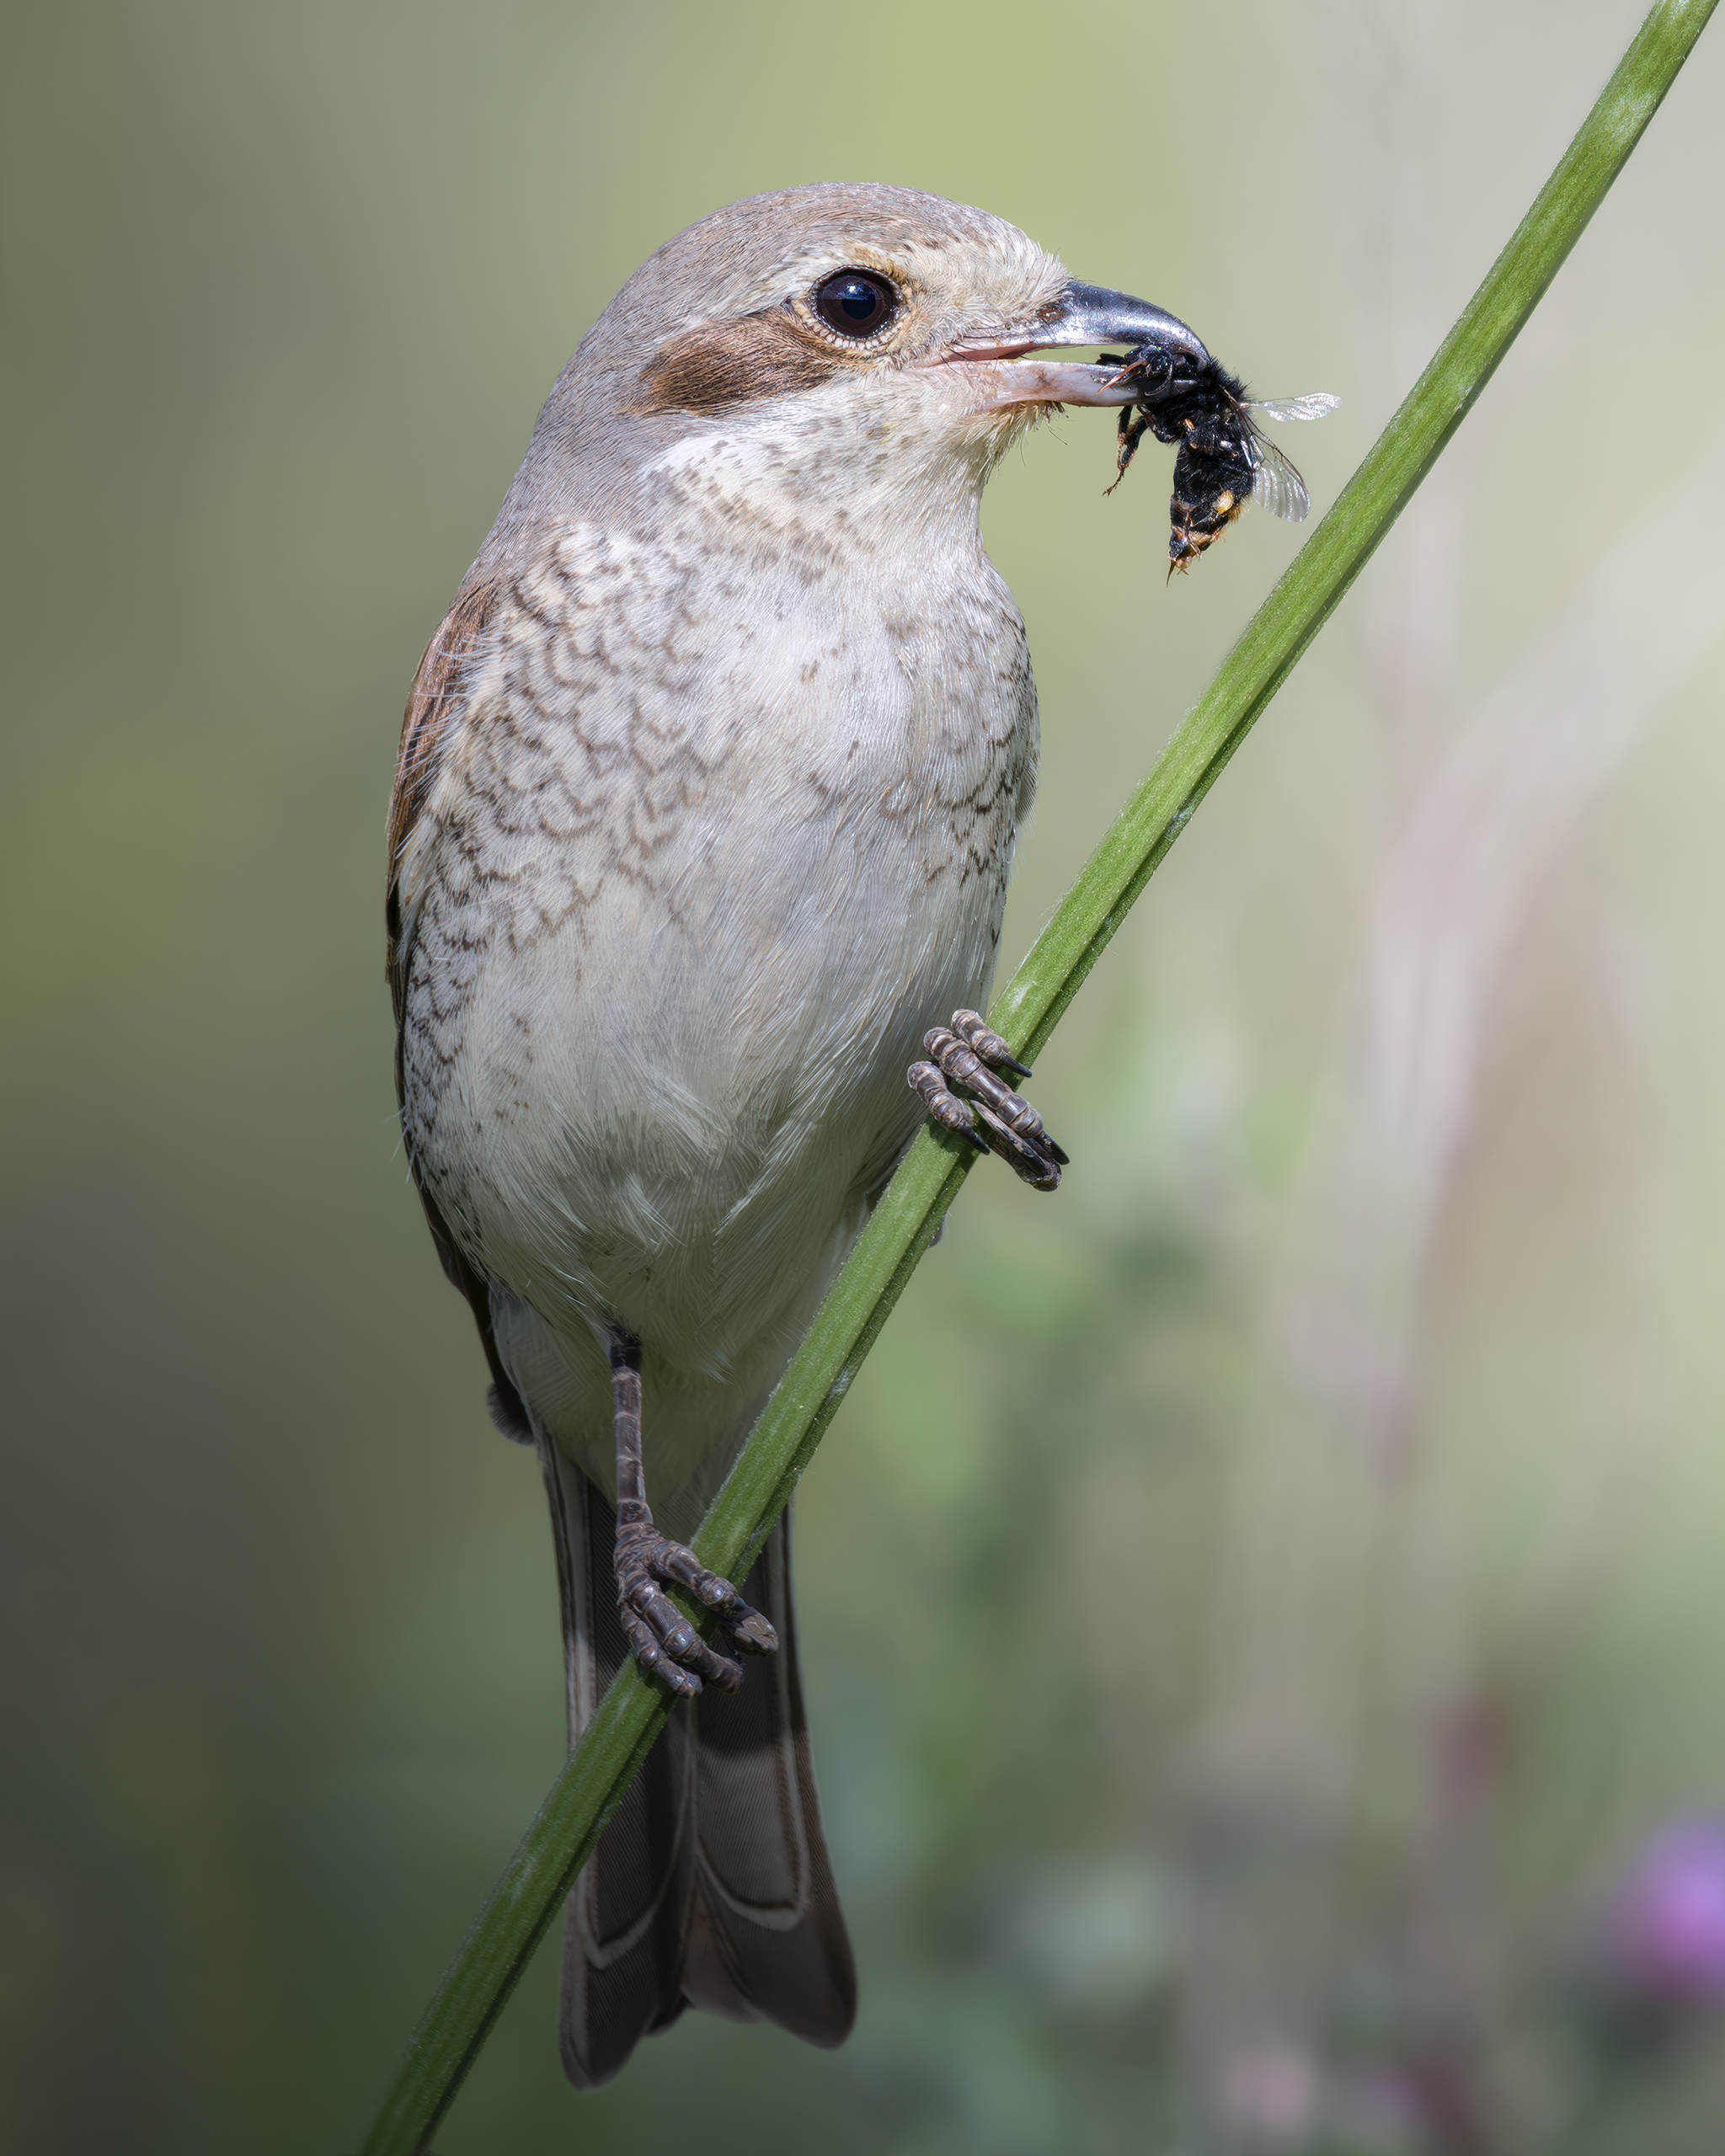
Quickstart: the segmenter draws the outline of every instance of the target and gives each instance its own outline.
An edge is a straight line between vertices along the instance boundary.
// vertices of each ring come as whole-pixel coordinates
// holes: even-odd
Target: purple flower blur
[[[1672,2031],[1725,2009],[1725,1818],[1702,1817],[1673,1822],[1642,1844],[1611,1892],[1594,1944],[1594,1974],[1611,2007],[1649,2033],[1662,2025]]]

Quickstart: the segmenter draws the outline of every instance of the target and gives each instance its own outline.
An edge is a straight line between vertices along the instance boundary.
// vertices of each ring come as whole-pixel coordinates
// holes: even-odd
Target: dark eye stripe
[[[898,294],[884,277],[849,269],[824,281],[813,295],[814,309],[825,325],[848,339],[867,339],[889,323],[897,311]]]

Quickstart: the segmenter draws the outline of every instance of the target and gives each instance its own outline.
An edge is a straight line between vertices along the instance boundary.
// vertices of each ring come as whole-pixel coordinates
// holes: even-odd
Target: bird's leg
[[[1035,1108],[995,1075],[999,1068],[1028,1078],[1031,1074],[976,1011],[956,1011],[950,1026],[933,1028],[924,1038],[930,1060],[914,1063],[907,1071],[907,1081],[942,1127],[1007,1160],[1023,1180],[1039,1190],[1055,1190],[1070,1155],[1049,1136]],[[950,1090],[954,1083],[975,1097],[964,1099]]]
[[[773,1627],[729,1582],[702,1566],[692,1550],[658,1533],[646,1498],[642,1446],[641,1346],[632,1336],[613,1330],[609,1342],[615,1416],[617,1524],[614,1562],[622,1628],[638,1664],[678,1696],[700,1694],[704,1680],[734,1693],[742,1683],[738,1662],[714,1652],[665,1593],[661,1582],[675,1582],[718,1614],[736,1650],[754,1655],[774,1652],[778,1643]]]

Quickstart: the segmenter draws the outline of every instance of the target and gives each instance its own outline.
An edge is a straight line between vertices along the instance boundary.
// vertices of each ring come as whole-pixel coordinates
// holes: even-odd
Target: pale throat
[[[967,553],[980,547],[980,502],[987,479],[1009,442],[1039,415],[1033,407],[980,415],[948,384],[892,376],[782,399],[702,424],[658,456],[645,471],[700,521],[774,526],[788,535],[813,526],[872,550],[932,552],[955,547]]]

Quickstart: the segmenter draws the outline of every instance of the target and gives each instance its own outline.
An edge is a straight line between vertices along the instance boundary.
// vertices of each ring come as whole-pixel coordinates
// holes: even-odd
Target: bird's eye
[[[847,339],[860,339],[869,336],[889,323],[896,310],[898,296],[891,285],[879,276],[846,270],[823,282],[814,294],[814,310],[827,326]]]

